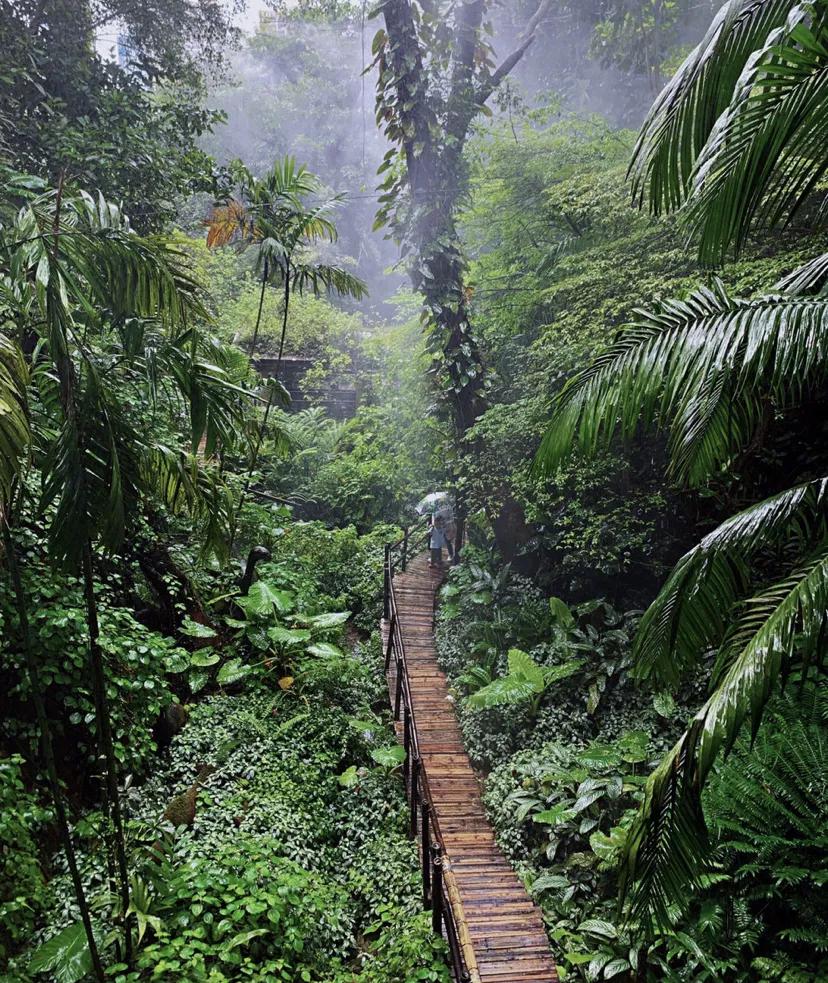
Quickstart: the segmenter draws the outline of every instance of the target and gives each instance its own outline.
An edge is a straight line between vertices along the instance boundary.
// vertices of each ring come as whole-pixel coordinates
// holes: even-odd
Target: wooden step
[[[444,869],[452,884],[452,905],[455,922],[464,938],[463,947],[474,983],[557,983],[557,974],[539,908],[530,898],[514,870],[498,848],[482,802],[480,783],[465,750],[446,676],[438,666],[433,637],[435,595],[442,582],[443,571],[428,566],[426,553],[411,560],[406,572],[395,575],[394,590],[400,632],[405,650],[404,667],[424,778],[445,850]],[[392,658],[388,679],[392,707],[396,689],[396,661]],[[383,641],[387,645],[388,625],[383,622]],[[401,740],[403,727],[400,721],[395,726]]]

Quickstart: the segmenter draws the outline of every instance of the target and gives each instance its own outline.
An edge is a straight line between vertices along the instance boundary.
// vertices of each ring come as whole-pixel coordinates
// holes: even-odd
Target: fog
[[[387,314],[384,303],[405,281],[396,245],[372,229],[378,199],[376,170],[387,147],[374,119],[375,73],[362,74],[371,57],[371,41],[381,22],[356,16],[336,24],[306,23],[273,15],[260,0],[248,5],[245,16],[246,41],[231,61],[231,82],[212,88],[210,104],[226,113],[227,121],[207,142],[207,149],[222,163],[239,156],[256,173],[262,173],[276,159],[290,153],[317,174],[329,192],[348,195],[338,214],[340,240],[335,249],[339,261],[351,262],[372,292],[365,309]],[[509,94],[528,107],[557,103],[563,112],[599,113],[618,126],[638,127],[655,95],[651,78],[601,64],[590,47],[592,28],[560,13],[540,22],[537,40],[513,74]],[[521,2],[494,6],[494,47],[499,61],[517,45],[528,19]],[[709,18],[710,4],[700,3],[700,25]],[[500,111],[494,98],[490,101],[496,114]]]

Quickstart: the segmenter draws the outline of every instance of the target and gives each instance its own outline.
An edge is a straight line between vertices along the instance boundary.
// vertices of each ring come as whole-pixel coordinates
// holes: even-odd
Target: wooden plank
[[[466,754],[446,677],[438,666],[433,639],[435,594],[442,581],[442,571],[429,567],[426,554],[412,559],[405,574],[399,572],[394,580],[396,607],[405,653],[405,668],[422,768],[445,850],[444,869],[454,918],[473,983],[557,983],[558,978],[540,911],[497,846],[482,803],[480,783]],[[396,666],[393,658],[388,676],[389,694],[393,704],[396,687]],[[388,645],[388,626],[383,623],[383,644]],[[400,721],[395,726],[400,739],[403,731]]]

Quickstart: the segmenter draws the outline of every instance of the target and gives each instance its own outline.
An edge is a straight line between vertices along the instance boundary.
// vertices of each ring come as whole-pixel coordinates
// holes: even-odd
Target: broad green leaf
[[[531,817],[534,823],[545,825],[556,826],[566,822],[574,816],[575,812],[564,804],[559,804],[551,808],[535,814]]]
[[[252,585],[247,596],[237,598],[236,603],[248,616],[261,617],[271,616],[274,612],[281,615],[291,612],[295,604],[295,596],[290,592],[276,588],[264,580],[259,580]]]
[[[51,972],[54,983],[76,983],[92,971],[92,960],[84,928],[82,923],[74,923],[42,944],[34,953],[29,963],[29,970],[34,973]]]
[[[202,624],[187,617],[184,620],[180,628],[181,633],[190,637],[203,639],[216,637],[216,633],[214,629],[209,626]]]
[[[209,673],[203,670],[191,671],[188,675],[188,684],[190,689],[193,694],[197,693],[205,687],[209,681],[210,677]]]
[[[346,788],[350,788],[356,785],[359,781],[358,771],[356,766],[350,766],[347,770],[338,776],[338,781],[340,785]]]
[[[604,979],[609,980],[621,973],[628,973],[631,967],[627,959],[621,958],[617,958],[606,964],[603,971]]]
[[[282,626],[275,626],[268,629],[267,634],[269,639],[276,645],[292,646],[301,644],[310,640],[312,633],[306,629],[289,629]]]
[[[195,667],[200,668],[207,668],[216,665],[220,660],[220,655],[211,648],[206,648],[190,653],[190,664]]]
[[[624,761],[633,764],[647,761],[649,740],[648,734],[643,730],[625,732],[616,742],[618,748]]]
[[[578,931],[597,937],[608,939],[615,939],[618,935],[618,931],[615,925],[607,921],[598,919],[589,919],[579,924]]]
[[[244,620],[237,619],[230,617],[224,617],[225,624],[232,628],[237,629],[244,629],[248,626],[248,622]]]
[[[537,694],[535,685],[522,676],[510,675],[495,680],[467,698],[468,705],[475,709],[485,709],[498,706],[516,704],[530,699]]]
[[[306,617],[304,623],[317,628],[324,629],[336,627],[345,623],[351,616],[351,612],[328,612],[313,616]]]
[[[344,655],[343,651],[337,646],[330,643],[320,642],[307,647],[307,653],[325,659],[331,659],[342,658]]]
[[[525,652],[518,649],[511,649],[508,653],[508,663],[509,673],[514,676],[520,676],[531,683],[536,692],[541,692],[544,687],[544,670]]]
[[[556,597],[549,597],[549,603],[550,611],[553,617],[554,622],[562,627],[567,628],[575,625],[575,620],[568,606],[560,599]]]
[[[216,679],[220,685],[231,685],[246,677],[252,670],[250,666],[242,663],[240,659],[236,658],[229,661],[222,666],[218,672]]]
[[[669,691],[662,691],[654,696],[653,701],[653,707],[658,715],[671,720],[676,717],[677,707],[675,700]]]
[[[406,757],[405,749],[402,746],[396,745],[389,748],[378,748],[371,751],[371,758],[378,764],[387,768],[393,768],[403,763]]]
[[[531,893],[534,895],[549,890],[561,890],[569,887],[569,880],[565,877],[561,875],[549,874],[542,874],[531,883]]]

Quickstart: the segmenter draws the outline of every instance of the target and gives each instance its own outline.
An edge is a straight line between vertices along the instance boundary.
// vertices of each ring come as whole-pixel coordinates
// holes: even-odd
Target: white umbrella
[[[447,492],[436,492],[428,495],[419,502],[416,507],[416,512],[421,516],[426,514],[439,515],[443,518],[451,518],[453,515],[453,500],[451,494]]]

